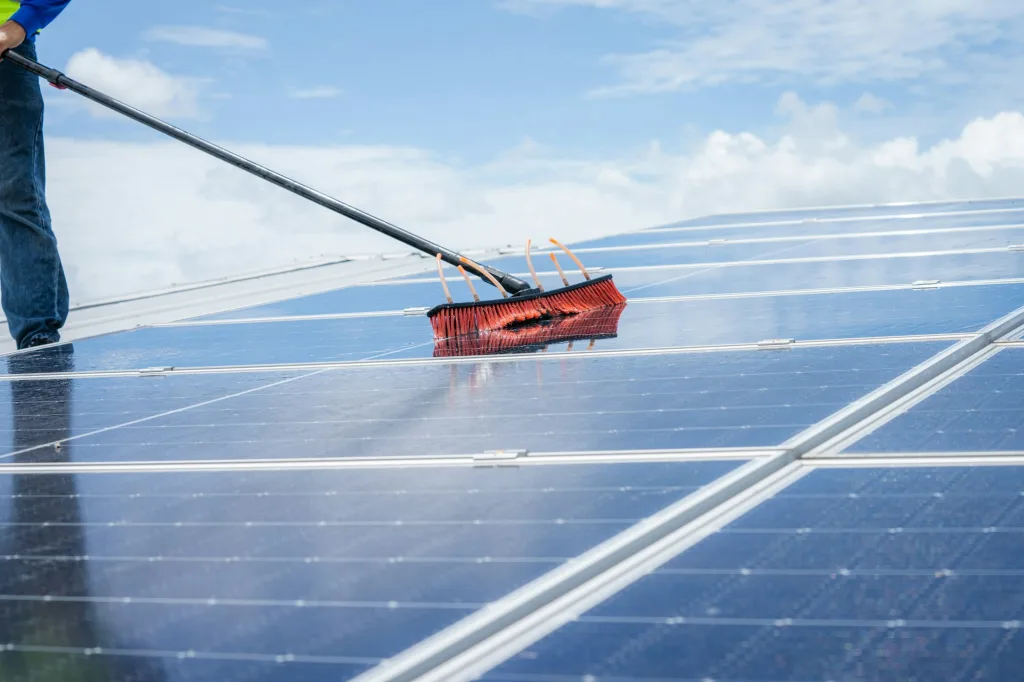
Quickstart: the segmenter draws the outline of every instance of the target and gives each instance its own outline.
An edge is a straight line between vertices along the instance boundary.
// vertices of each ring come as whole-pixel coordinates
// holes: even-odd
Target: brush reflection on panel
[[[26,682],[40,680],[67,682],[121,681],[160,682],[166,679],[160,659],[87,655],[85,651],[93,648],[120,649],[131,647],[122,634],[111,631],[94,604],[86,601],[90,588],[86,562],[67,559],[89,554],[73,474],[27,474],[11,476],[11,508],[0,536],[0,644],[0,678],[5,682]],[[28,449],[40,442],[60,442],[71,433],[72,382],[68,380],[33,381],[8,381],[13,408],[12,423],[14,450]],[[30,461],[52,463],[72,461],[71,442],[33,452]],[[53,373],[73,370],[73,347],[68,345],[49,355]],[[9,374],[24,372],[24,354],[7,357]],[[48,558],[25,563],[24,558],[42,553]]]

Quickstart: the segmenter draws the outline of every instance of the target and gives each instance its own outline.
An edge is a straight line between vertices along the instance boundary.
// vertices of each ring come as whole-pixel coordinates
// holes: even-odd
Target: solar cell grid
[[[752,343],[768,338],[816,339],[973,332],[1024,304],[1023,284],[655,302],[637,298],[1024,277],[1020,256],[1004,246],[1024,241],[1024,228],[809,240],[806,236],[872,231],[995,225],[1024,215],[1024,201],[994,202],[798,211],[698,219],[676,232],[643,232],[597,240],[597,244],[664,244],[666,239],[795,237],[793,241],[603,251],[585,254],[584,263],[609,267],[631,301],[618,320],[617,338],[574,342],[570,356],[546,361],[473,362],[250,373],[237,365],[431,358],[450,349],[435,347],[423,317],[400,316],[168,326],[100,337],[15,357],[10,373],[234,366],[228,374],[9,382],[7,446],[0,463],[184,465],[197,460],[275,460],[284,470],[251,472],[0,475],[0,667],[33,656],[38,675],[59,679],[87,665],[95,678],[117,680],[351,679],[614,536],[802,432],[946,348],[952,340],[747,351],[584,357],[586,350],[632,350],[708,344]],[[664,680],[1013,679],[1022,661],[1020,614],[1024,608],[1024,467],[820,468],[482,677],[497,680]],[[876,433],[894,453],[937,449],[1001,449],[1016,442],[1016,352],[1006,350]],[[441,285],[429,274],[412,283],[361,286],[205,317],[202,321],[396,310],[438,303]],[[620,463],[325,470],[286,470],[298,458],[438,457],[519,448],[537,452],[613,453]],[[717,460],[626,463],[637,450],[689,450]],[[518,349],[523,353],[570,350],[564,342]],[[523,257],[516,254],[493,264],[525,271]],[[456,297],[469,298],[462,282],[448,273]]]
[[[805,348],[782,352],[756,351],[594,358],[584,361],[379,367],[329,371],[211,404],[75,440],[74,461],[91,462],[111,461],[396,456],[431,456],[480,453],[488,450],[573,451],[775,446],[832,412],[894,378],[948,346],[948,342]]]
[[[937,280],[942,282],[971,281],[1024,277],[1024,258],[1017,252],[924,256],[911,259],[883,258],[852,261],[826,261],[721,267],[673,272],[659,269],[633,269],[614,272],[616,284],[631,299],[642,297],[681,296],[770,292],[768,291],[895,285],[910,286],[914,281]],[[204,321],[403,310],[410,307],[430,307],[436,304],[441,288],[437,278],[394,284],[358,286],[197,318]],[[471,296],[462,279],[449,279],[449,286],[455,300],[470,300]],[[542,278],[546,286],[557,286],[559,281],[555,274]]]
[[[743,223],[733,226],[671,228],[659,230],[647,230],[574,243],[573,248],[586,248],[624,246],[719,239],[742,239],[780,237],[798,237],[804,235],[842,235],[911,230],[940,230],[986,226],[1006,226],[1024,223],[1024,210],[1014,209],[1006,211],[987,213],[974,212],[937,216],[879,218],[807,222],[803,221],[775,221],[764,223]]]
[[[1004,198],[972,201],[961,201],[830,207],[813,207],[797,209],[741,213],[724,213],[705,216],[676,222],[662,227],[712,225],[740,222],[771,222],[789,220],[804,220],[867,217],[881,217],[928,215],[953,212],[1024,208],[1024,200],[1017,198]]]
[[[934,290],[862,291],[843,294],[649,302],[635,301],[611,316],[600,314],[592,320],[572,321],[570,336],[581,351],[595,337],[594,349],[609,350],[748,344],[775,338],[809,340],[974,332],[1024,303],[1024,283],[986,287],[953,287]],[[427,359],[441,355],[481,354],[473,344],[435,344],[427,319],[420,317],[356,318],[147,328],[125,335],[113,335],[75,342],[75,367],[80,371],[133,370],[154,367],[209,367],[274,363],[341,362],[357,359]],[[488,337],[480,340],[484,355],[496,352],[535,352],[546,345],[551,350],[567,350],[567,341],[544,342],[547,337],[539,335],[539,343],[523,346],[488,345]],[[376,336],[360,336],[369,326],[378,329]],[[47,351],[36,356],[45,360]]]
[[[1021,663],[1019,614],[1024,606],[1024,564],[1015,512],[1022,508],[1023,467],[816,470],[737,520],[481,678],[500,680],[582,679],[702,679],[728,680],[843,679],[852,675],[864,679],[1006,679],[1011,668]]]
[[[738,462],[702,462],[551,466],[520,469],[433,469],[376,471],[171,474],[19,475],[0,478],[5,533],[0,548],[0,619],[6,631],[4,659],[35,646],[66,648],[68,655],[94,650],[130,650],[137,658],[160,657],[154,652],[268,663],[281,654],[301,663],[319,657],[336,665],[322,672],[342,680],[461,618],[738,466]],[[51,622],[52,628],[29,631],[15,624]]]
[[[871,452],[955,452],[1024,451],[1024,426],[1020,409],[1024,401],[1024,349],[1007,347],[989,358],[938,392],[845,449],[848,454]]]
[[[858,287],[895,284],[910,285],[918,281],[973,281],[1003,278],[1018,278],[1024,276],[1024,260],[1018,252],[924,256],[909,259],[880,257],[876,259],[805,262],[717,267],[694,271],[684,270],[674,271],[651,269],[640,269],[617,272],[614,279],[627,297],[650,297],[847,287]]]

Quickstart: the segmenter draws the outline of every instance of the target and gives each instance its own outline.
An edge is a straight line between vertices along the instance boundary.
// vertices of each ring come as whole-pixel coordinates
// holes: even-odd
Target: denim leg
[[[45,196],[45,165],[43,135],[43,103],[39,78],[9,63],[0,61],[0,303],[6,316],[10,333],[20,347],[34,336],[41,334],[57,339],[68,315],[69,300],[68,289]],[[35,60],[35,44],[27,42],[15,51]]]

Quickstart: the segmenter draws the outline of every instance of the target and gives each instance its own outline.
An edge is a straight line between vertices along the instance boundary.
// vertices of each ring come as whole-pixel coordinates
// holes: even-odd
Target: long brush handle
[[[456,267],[462,264],[462,257],[457,253],[311,188],[143,112],[74,80],[57,70],[47,67],[10,50],[0,54],[0,61],[6,60],[44,79],[58,89],[67,89],[180,141],[331,210],[341,214],[434,257],[440,253],[444,261]],[[513,293],[521,293],[530,289],[530,285],[524,281],[489,266],[472,263],[471,269],[483,268],[505,289]],[[477,273],[485,282],[491,279],[482,273]]]

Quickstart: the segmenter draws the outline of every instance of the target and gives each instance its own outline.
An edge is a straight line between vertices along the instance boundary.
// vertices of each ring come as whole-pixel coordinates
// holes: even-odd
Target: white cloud
[[[964,81],[972,73],[999,67],[1004,73],[1020,62],[1020,49],[1016,37],[1024,24],[1018,0],[772,0],[715,0],[506,0],[505,6],[524,11],[570,7],[588,7],[634,13],[673,26],[679,35],[656,50],[609,56],[608,62],[620,71],[622,82],[597,90],[602,95],[671,91],[693,86],[797,76],[825,84],[898,80],[922,77]],[[1003,41],[998,59],[983,53]],[[980,51],[970,59],[961,58],[973,50]]]
[[[154,27],[146,32],[145,36],[148,40],[160,42],[167,42],[190,47],[233,48],[251,50],[265,50],[268,46],[268,42],[264,37],[199,26],[179,26],[175,25]]]
[[[860,144],[839,129],[833,105],[808,105],[791,93],[780,99],[779,110],[790,118],[787,128],[771,140],[748,132],[713,131],[696,148],[673,154],[655,145],[635,157],[615,159],[565,159],[535,143],[526,143],[486,164],[470,167],[450,165],[421,150],[383,147],[293,147],[226,144],[242,154],[413,231],[456,248],[524,243],[526,238],[578,240],[709,213],[832,204],[1016,195],[1024,184],[1024,113],[1008,112],[969,123],[958,136],[924,149],[914,138],[895,138],[880,144]],[[177,143],[142,144],[49,139],[50,200],[75,299],[79,301],[273,267],[322,255],[403,251],[407,248],[355,223]]]
[[[868,92],[864,92],[854,105],[854,110],[861,113],[872,114],[880,114],[892,107],[891,103],[885,99],[876,96]]]
[[[140,108],[155,116],[175,116],[183,118],[193,118],[199,115],[197,86],[194,82],[168,74],[149,62],[141,60],[115,58],[104,54],[98,50],[90,48],[74,54],[68,61],[65,71],[72,78],[87,83],[94,88],[135,107]],[[77,101],[84,103],[95,116],[110,117],[119,115],[75,95]]]
[[[343,94],[343,90],[333,86],[322,85],[303,89],[298,89],[294,90],[290,93],[290,97],[297,99],[316,99],[335,98]]]

